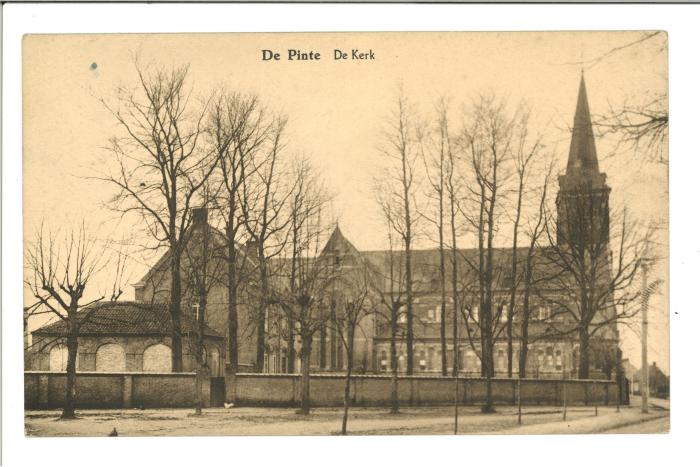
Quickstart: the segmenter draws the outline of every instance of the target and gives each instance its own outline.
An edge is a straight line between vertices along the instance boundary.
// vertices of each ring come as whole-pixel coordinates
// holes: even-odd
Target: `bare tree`
[[[258,279],[259,308],[253,316],[256,332],[256,372],[262,372],[264,368],[266,349],[265,323],[268,319],[268,306],[272,298],[270,266],[271,260],[283,252],[286,246],[290,216],[285,217],[285,206],[292,191],[284,182],[285,176],[282,156],[285,146],[284,138],[287,119],[283,116],[276,116],[270,125],[264,149],[258,152],[258,157],[254,164],[255,169],[242,179],[242,195],[239,199],[242,203],[243,220],[256,256]]]
[[[413,343],[414,337],[413,322],[414,318],[413,307],[414,296],[413,283],[412,244],[414,240],[417,219],[416,196],[418,185],[416,168],[419,152],[415,150],[415,126],[411,116],[408,99],[401,92],[397,100],[397,104],[384,132],[384,146],[381,150],[386,166],[383,175],[388,182],[385,186],[391,192],[385,200],[395,205],[391,209],[392,217],[390,224],[403,243],[405,284],[406,328],[407,375],[412,375],[414,367]]]
[[[594,116],[594,126],[601,137],[608,135],[618,138],[618,145],[630,148],[648,160],[665,164],[669,163],[666,147],[668,132],[669,113],[668,108],[668,93],[664,91],[642,98],[638,96],[630,96],[623,102],[619,104],[611,104],[605,113]],[[654,55],[667,54],[667,37],[664,31],[644,31],[639,33],[636,38],[615,46],[603,53],[587,60],[574,63],[581,66],[582,70],[589,70],[610,59],[616,58],[625,53],[638,53],[640,49],[645,48]]]
[[[188,236],[187,243],[184,250],[187,261],[187,272],[186,276],[188,289],[186,295],[190,296],[195,309],[195,327],[194,340],[189,340],[191,354],[195,356],[197,394],[195,408],[195,415],[201,415],[204,404],[203,388],[207,381],[206,376],[213,369],[209,366],[204,342],[205,338],[209,295],[213,288],[225,282],[226,269],[222,260],[223,255],[218,251],[222,249],[221,241],[216,238],[220,234],[210,226],[208,218],[209,207],[217,196],[217,192],[211,192],[208,183],[202,191],[202,207],[193,210],[193,219]]]
[[[434,224],[437,230],[438,238],[440,293],[440,334],[441,356],[441,372],[443,376],[447,375],[446,315],[447,291],[445,236],[445,213],[447,152],[449,151],[449,137],[447,125],[448,102],[443,98],[435,105],[438,116],[438,121],[434,128],[429,128],[425,135],[418,126],[418,138],[420,145],[421,157],[425,167],[426,176],[430,189],[427,195],[433,201],[436,206],[432,215],[425,212],[421,213],[423,218]]]
[[[548,266],[557,272],[552,275],[550,287],[559,292],[555,294],[540,291],[541,297],[554,305],[566,319],[558,321],[553,313],[550,320],[555,331],[560,334],[577,334],[579,346],[578,377],[584,379],[589,378],[591,339],[597,334],[609,334],[615,330],[615,325],[632,317],[638,309],[631,305],[640,299],[642,291],[635,283],[644,259],[653,259],[653,229],[631,220],[625,209],[609,215],[608,198],[604,192],[607,188],[597,189],[589,183],[560,194],[557,199],[558,212],[557,221],[546,223],[548,246],[544,251]]]
[[[512,377],[513,371],[513,326],[515,311],[515,307],[520,280],[518,266],[518,241],[521,225],[521,219],[523,212],[523,199],[526,193],[526,187],[528,180],[530,165],[541,155],[542,143],[541,135],[535,137],[534,141],[529,141],[529,111],[521,108],[515,124],[514,135],[516,144],[512,153],[512,157],[515,168],[517,182],[515,210],[512,239],[509,302],[507,310],[506,330],[507,348],[507,366],[508,378]]]
[[[469,119],[465,124],[462,131],[462,143],[472,170],[475,188],[470,188],[479,213],[466,215],[476,231],[478,240],[478,259],[477,264],[468,263],[477,274],[479,305],[478,316],[481,358],[481,372],[487,383],[486,401],[481,410],[486,413],[494,411],[491,380],[494,374],[493,347],[499,324],[500,316],[503,311],[503,304],[495,306],[494,291],[497,280],[494,264],[494,238],[498,228],[499,210],[504,194],[503,190],[509,175],[504,166],[512,150],[514,120],[506,114],[505,102],[499,102],[494,97],[481,97],[474,105]]]
[[[602,115],[595,116],[593,123],[600,137],[612,136],[618,138],[618,148],[628,147],[648,160],[664,164],[668,163],[666,145],[668,137],[668,97],[667,92],[652,96],[641,102],[631,102],[630,98],[618,106],[609,108],[608,112]]]
[[[533,288],[542,277],[536,277],[535,273],[541,261],[537,254],[541,237],[545,230],[546,224],[546,205],[552,170],[551,163],[547,168],[541,187],[537,213],[527,232],[528,238],[528,243],[523,266],[523,275],[521,283],[522,295],[522,303],[520,313],[520,333],[519,378],[525,378],[527,373],[527,362],[530,339],[529,334],[529,327],[531,319],[531,297],[533,293]]]
[[[227,265],[226,283],[228,299],[228,354],[231,370],[234,377],[238,369],[239,301],[240,290],[244,281],[250,278],[251,269],[248,265],[248,250],[238,246],[246,243],[245,238],[247,234],[243,217],[243,207],[246,202],[241,199],[247,194],[243,189],[246,178],[256,170],[255,163],[259,151],[262,151],[269,135],[270,123],[266,117],[266,112],[256,95],[246,95],[222,91],[213,99],[207,122],[207,132],[219,165],[214,174],[217,182],[221,184],[220,194],[214,201],[217,209],[224,221],[224,231],[226,238],[226,248],[222,253]]]
[[[44,233],[43,224],[35,236],[35,240],[26,246],[26,266],[29,271],[24,282],[37,302],[26,308],[29,314],[52,313],[65,324],[65,336],[68,353],[66,372],[66,393],[61,419],[75,419],[77,357],[79,340],[82,326],[89,322],[98,307],[94,306],[97,302],[104,300],[108,295],[103,292],[96,294],[98,286],[94,284],[96,275],[109,265],[115,271],[109,301],[115,301],[121,296],[124,277],[125,256],[119,250],[115,256],[110,253],[110,245],[101,246],[96,239],[87,234],[84,223],[78,229],[69,231],[60,239],[57,233]]]
[[[274,287],[269,288],[273,298],[272,303],[282,311],[301,339],[301,400],[299,414],[308,414],[310,410],[310,362],[314,335],[327,324],[329,317],[323,308],[323,297],[327,296],[337,274],[335,265],[319,259],[321,251],[321,240],[328,230],[324,225],[325,214],[330,199],[323,185],[306,159],[300,159],[294,167],[294,187],[288,203],[289,207],[290,231],[289,235],[290,239],[287,251],[289,254],[288,261],[281,261],[282,269]]]
[[[188,67],[184,66],[170,70],[162,69],[151,71],[143,69],[137,63],[138,84],[136,89],[118,88],[116,105],[101,100],[124,132],[125,136],[112,138],[110,149],[117,167],[108,173],[97,177],[116,187],[117,191],[110,203],[112,208],[124,214],[133,213],[139,216],[148,235],[156,241],[156,248],[166,246],[169,252],[170,284],[170,315],[172,323],[172,368],[174,372],[182,372],[181,298],[182,294],[181,261],[193,200],[216,166],[213,156],[202,148],[203,121],[207,104],[199,106],[192,102],[192,92],[187,85]]]
[[[458,223],[458,214],[461,209],[460,202],[461,195],[460,178],[458,174],[458,160],[452,148],[452,142],[447,115],[447,107],[440,114],[440,122],[441,132],[445,141],[447,158],[445,187],[447,196],[448,208],[450,241],[449,245],[450,251],[451,281],[450,279],[452,302],[452,330],[453,352],[453,367],[452,374],[456,379],[460,370],[459,359],[459,315],[463,311],[462,304],[464,300],[461,297],[461,288],[459,282],[459,268],[457,239],[458,233],[462,228]],[[464,325],[469,327],[469,322],[465,318]],[[455,417],[457,417],[457,411],[455,407]],[[455,405],[457,401],[455,396]]]
[[[346,367],[344,396],[344,410],[341,431],[342,435],[347,435],[347,425],[350,400],[350,386],[354,362],[355,338],[358,327],[363,319],[373,313],[372,298],[372,282],[374,278],[367,264],[363,260],[359,264],[351,266],[352,269],[344,271],[336,279],[339,283],[335,289],[340,290],[339,299],[341,303],[341,313],[336,315],[335,323],[346,354]]]
[[[386,188],[386,179],[376,178],[374,190],[383,219],[387,226],[386,230],[388,245],[388,253],[385,259],[385,271],[389,271],[380,280],[373,282],[375,290],[383,311],[376,310],[378,316],[383,316],[390,326],[390,365],[392,377],[390,401],[390,413],[399,413],[398,392],[398,360],[397,341],[400,327],[399,320],[403,316],[406,299],[404,287],[405,283],[404,270],[397,247],[396,231],[394,226],[398,216],[396,203],[392,200],[392,192]]]

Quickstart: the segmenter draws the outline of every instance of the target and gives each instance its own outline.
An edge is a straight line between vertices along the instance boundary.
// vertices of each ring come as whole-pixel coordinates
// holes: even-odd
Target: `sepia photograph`
[[[26,34],[22,40],[22,182],[24,369],[24,432],[26,437],[110,437],[292,435],[659,434],[670,431],[668,57],[668,34],[661,30],[537,32],[363,32],[111,34]]]

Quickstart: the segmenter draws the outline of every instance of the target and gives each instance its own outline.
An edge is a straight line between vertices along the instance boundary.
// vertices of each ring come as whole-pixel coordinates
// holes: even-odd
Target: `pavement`
[[[194,416],[192,409],[102,410],[90,410],[78,411],[78,420],[58,421],[59,411],[26,411],[25,416],[25,431],[27,436],[105,436],[115,429],[120,436],[186,436],[267,435],[333,435],[339,433],[342,417],[342,408],[315,409],[307,416],[298,415],[291,408],[267,408],[235,407],[230,409],[220,408],[205,409],[202,416]],[[631,407],[622,407],[618,413],[615,407],[599,407],[597,417],[594,407],[569,407],[565,422],[561,407],[523,407],[522,425],[518,424],[516,407],[497,407],[496,414],[481,414],[478,407],[459,407],[459,434],[552,434],[595,433],[668,433],[670,411],[653,402],[649,414],[642,414],[634,400]],[[454,409],[450,407],[403,408],[399,414],[389,414],[386,409],[370,408],[351,408],[348,424],[349,435],[452,434],[454,429]]]

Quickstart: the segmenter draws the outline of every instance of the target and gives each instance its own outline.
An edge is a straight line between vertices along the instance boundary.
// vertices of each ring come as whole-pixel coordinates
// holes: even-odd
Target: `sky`
[[[533,109],[533,124],[546,134],[548,146],[562,168],[568,154],[568,127],[572,125],[582,61],[586,62],[641,37],[639,32],[550,32],[544,33],[286,33],[127,35],[28,35],[23,40],[23,205],[25,241],[43,221],[47,226],[73,225],[84,219],[104,236],[119,238],[133,229],[103,206],[113,192],[106,184],[88,178],[110,164],[110,155],[104,148],[119,129],[99,99],[113,100],[118,85],[134,86],[137,81],[133,59],[158,66],[190,65],[190,79],[195,95],[203,96],[216,87],[258,93],[269,106],[289,115],[290,148],[310,157],[335,195],[333,206],[345,236],[361,250],[384,248],[383,228],[372,192],[372,179],[381,164],[379,147],[383,128],[394,103],[399,83],[418,112],[427,112],[438,97],[449,96],[457,109],[481,93],[492,93],[513,103],[524,101]],[[623,49],[585,68],[585,76],[591,113],[598,114],[627,101],[640,102],[666,92],[668,71],[664,34],[641,45]],[[613,206],[626,206],[638,218],[668,220],[668,187],[666,166],[645,162],[630,151],[617,151],[614,140],[596,141],[601,170],[607,173]],[[652,298],[650,316],[650,360],[668,369],[668,334],[667,265],[659,265],[655,275],[666,281],[663,293]],[[638,366],[639,339],[635,331],[623,329],[623,350]],[[373,50],[374,60],[333,60],[335,48],[347,52]],[[321,53],[320,61],[286,61],[287,49]],[[130,269],[134,283],[147,270],[147,264],[133,263]],[[263,48],[280,53],[282,60],[262,61]],[[31,327],[43,324],[35,319]],[[134,296],[130,289],[124,298]]]

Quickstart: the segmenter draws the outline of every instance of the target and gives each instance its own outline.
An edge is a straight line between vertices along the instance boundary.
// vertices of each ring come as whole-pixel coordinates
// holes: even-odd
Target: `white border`
[[[3,462],[7,465],[43,464],[57,465],[186,464],[252,463],[257,464],[357,465],[361,463],[392,465],[446,465],[486,463],[528,465],[564,464],[568,466],[618,463],[645,465],[668,463],[672,459],[697,458],[697,452],[690,451],[698,414],[695,394],[700,390],[695,342],[698,326],[698,309],[693,292],[698,288],[699,255],[697,210],[699,165],[697,143],[700,76],[697,49],[700,42],[700,8],[695,5],[277,5],[47,4],[5,4],[3,21],[2,248]],[[661,29],[670,32],[671,175],[671,301],[673,400],[672,435],[668,436],[464,437],[409,437],[342,438],[293,437],[164,438],[28,439],[23,436],[23,401],[20,314],[22,306],[21,153],[21,38],[26,33],[293,31],[522,30],[626,30],[631,29]]]

